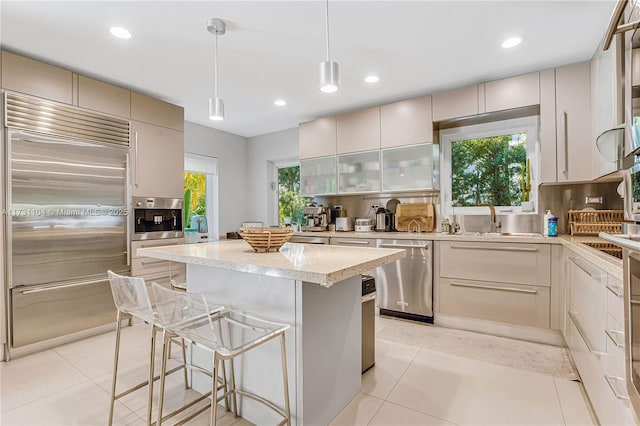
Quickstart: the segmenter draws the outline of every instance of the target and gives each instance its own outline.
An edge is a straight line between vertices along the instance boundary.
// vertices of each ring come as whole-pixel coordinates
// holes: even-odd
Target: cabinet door
[[[78,77],[78,106],[105,113],[128,118],[130,117],[131,99],[131,91],[103,82],[80,75]]]
[[[425,189],[438,189],[438,182],[434,178],[434,169],[437,169],[438,145],[429,143],[407,147],[395,148],[386,149],[382,150],[382,191],[408,190]],[[434,165],[434,158],[436,162]]]
[[[490,112],[510,109],[540,104],[540,95],[539,72],[528,74],[490,82],[484,84],[485,90],[485,102],[486,112]]]
[[[184,194],[184,137],[183,132],[143,123],[131,121],[132,141],[132,196],[172,198],[182,198]]]
[[[2,88],[68,104],[72,104],[73,96],[73,76],[72,72],[67,70],[20,56],[6,51],[2,51]]]
[[[474,85],[458,89],[437,93],[432,95],[433,109],[433,121],[439,121],[475,115],[479,113],[478,98],[478,86]]]
[[[300,192],[304,195],[321,195],[336,194],[336,183],[337,179],[336,168],[336,156],[301,160],[300,173]]]
[[[380,107],[373,107],[338,116],[337,119],[337,153],[340,154],[380,149]]]
[[[165,127],[181,131],[184,131],[184,111],[182,107],[175,105],[153,98],[135,92],[131,92],[131,119],[138,121]]]
[[[370,192],[379,192],[381,188],[380,175],[380,150],[353,154],[347,154],[338,156],[338,190],[339,194]]]
[[[380,113],[381,147],[384,148],[411,145],[433,141],[433,133],[431,100],[431,96],[425,96],[419,98],[411,99],[381,106]]]
[[[336,117],[332,116],[319,119],[299,124],[299,155],[301,159],[320,157],[334,155],[336,154]]]
[[[595,154],[595,139],[591,136],[590,77],[590,62],[584,62],[556,69],[556,129],[558,169],[558,182],[588,181],[594,177],[592,167],[592,159]]]
[[[553,183],[557,182],[557,173],[558,169],[556,139],[556,110],[555,87],[555,69],[548,69],[540,72],[540,153],[541,157],[540,162],[540,173],[541,183]]]

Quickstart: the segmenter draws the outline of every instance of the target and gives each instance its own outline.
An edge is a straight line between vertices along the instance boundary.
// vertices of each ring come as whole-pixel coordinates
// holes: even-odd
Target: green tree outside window
[[[523,166],[526,162],[526,133],[511,134],[463,140],[452,142],[451,151],[452,207],[476,206],[482,204],[491,204],[497,206],[520,206],[522,198],[521,181]]]
[[[303,208],[313,199],[310,197],[305,197],[300,194],[300,166],[278,168],[279,223],[281,225],[288,223],[302,223],[304,218],[303,213]]]

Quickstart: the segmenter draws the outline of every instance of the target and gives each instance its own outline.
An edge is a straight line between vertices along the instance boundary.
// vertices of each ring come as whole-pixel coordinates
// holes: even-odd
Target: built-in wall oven
[[[183,200],[179,199],[144,197],[132,197],[133,214],[132,216],[133,226],[132,240],[136,241],[153,239],[174,238],[180,238],[184,236],[183,227]]]

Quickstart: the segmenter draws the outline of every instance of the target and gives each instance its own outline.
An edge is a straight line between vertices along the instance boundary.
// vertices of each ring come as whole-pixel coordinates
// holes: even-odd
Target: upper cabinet
[[[432,100],[430,95],[418,98],[410,99],[390,104],[380,106],[380,126],[381,148],[397,147],[431,142],[433,141],[432,108]]]
[[[182,107],[175,105],[144,95],[132,91],[131,96],[131,119],[134,120],[174,129],[180,131],[184,131],[184,111]]]
[[[540,76],[538,72],[532,73],[490,82],[484,84],[484,88],[485,112],[492,112],[540,104]]]
[[[595,140],[592,136],[591,129],[591,103],[590,62],[584,62],[559,68],[555,70],[556,102],[556,130],[557,164],[558,169],[557,182],[564,182],[587,181],[593,179],[592,160],[595,153]]]
[[[131,150],[132,156],[131,181],[132,195],[147,197],[182,198],[184,194],[184,133],[176,130],[141,122],[131,121]]]
[[[340,154],[376,150],[380,150],[380,107],[373,107],[337,116],[337,153]]]
[[[100,81],[80,75],[78,77],[78,106],[81,107],[117,116],[129,118],[131,114],[131,91]]]
[[[64,69],[29,59],[6,51],[2,51],[2,88],[51,100],[69,104],[73,104],[73,72]]]
[[[443,92],[432,94],[433,110],[433,121],[439,121],[475,115],[479,113],[479,97],[477,84],[470,86]]]
[[[337,153],[336,148],[336,117],[332,116],[319,119],[299,124],[299,154],[301,159],[313,158],[334,155]]]

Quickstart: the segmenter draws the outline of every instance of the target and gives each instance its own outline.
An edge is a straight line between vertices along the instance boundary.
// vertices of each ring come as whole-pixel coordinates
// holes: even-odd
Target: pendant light
[[[217,18],[209,18],[207,22],[207,30],[215,36],[214,53],[214,97],[209,99],[209,119],[216,121],[220,121],[224,119],[224,102],[218,95],[218,45],[218,35],[224,35],[226,31],[226,25],[224,21]]]
[[[331,93],[337,91],[339,87],[339,67],[338,63],[330,60],[329,33],[329,11],[328,0],[325,0],[326,34],[326,61],[321,62],[320,67],[320,91],[327,93]]]

